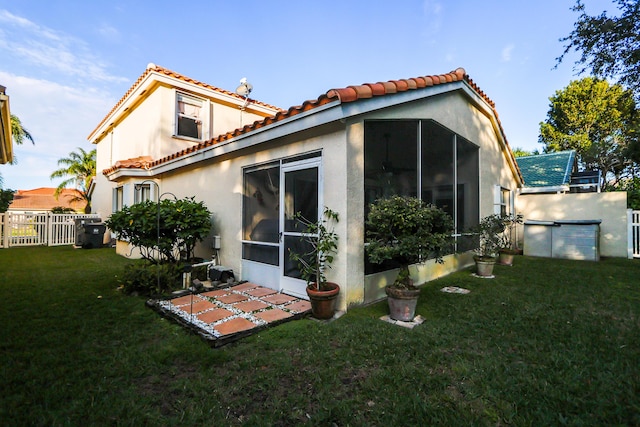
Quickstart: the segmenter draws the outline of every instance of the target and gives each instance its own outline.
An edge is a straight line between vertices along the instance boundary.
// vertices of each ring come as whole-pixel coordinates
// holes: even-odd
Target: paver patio
[[[250,282],[243,283],[201,293],[193,293],[163,300],[149,300],[146,304],[164,316],[172,319],[197,333],[216,347],[254,333],[264,328],[284,322],[301,318],[310,313],[311,307],[308,301],[273,290]]]

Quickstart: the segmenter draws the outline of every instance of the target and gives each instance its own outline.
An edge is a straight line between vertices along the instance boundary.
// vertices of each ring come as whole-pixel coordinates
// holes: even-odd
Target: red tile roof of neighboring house
[[[476,85],[463,68],[458,68],[446,74],[435,75],[374,83],[369,83],[330,90],[315,100],[309,100],[298,106],[291,107],[287,110],[282,110],[275,115],[223,134],[165,157],[144,164],[144,168],[148,169],[197,151],[285,119],[321,106],[337,100],[342,103],[347,103],[379,96],[384,96],[444,84],[461,81],[466,81],[470,86],[491,108],[496,117],[500,132],[510,152],[509,145],[493,101]],[[119,169],[117,164],[105,170],[102,173],[106,175]],[[513,162],[518,174],[521,174],[513,157]]]
[[[86,201],[71,201],[74,195],[78,194],[77,190],[73,189],[63,189],[57,200],[54,194],[56,189],[44,187],[30,190],[17,190],[14,194],[13,200],[9,207],[9,210],[30,211],[49,211],[55,207],[63,207],[70,208],[76,211],[84,211]]]
[[[237,94],[191,78],[157,65],[150,63],[145,70],[132,85],[118,102],[114,106],[109,112],[94,129],[90,134],[91,135],[104,124],[111,115],[117,110],[119,106],[123,104],[129,96],[141,83],[150,73],[155,72],[181,80],[185,82],[197,85],[204,88],[228,95],[243,101],[245,99]],[[274,110],[282,110],[278,107],[276,107],[269,104],[254,100],[249,98],[250,103],[261,105]]]

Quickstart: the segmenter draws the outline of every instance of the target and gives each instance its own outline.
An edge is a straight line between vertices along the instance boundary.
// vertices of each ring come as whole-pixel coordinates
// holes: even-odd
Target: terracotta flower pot
[[[409,322],[413,320],[415,316],[415,310],[420,293],[420,289],[404,289],[391,286],[385,287],[385,292],[388,297],[388,302],[390,313],[390,317],[395,320]]]
[[[335,310],[335,303],[341,287],[335,283],[331,282],[327,282],[326,285],[327,290],[317,290],[317,284],[314,282],[307,286],[306,291],[310,301],[312,309],[312,315],[318,319],[329,319],[333,317]]]
[[[504,265],[512,266],[513,264],[514,259],[515,255],[515,251],[500,251],[498,261],[499,264]]]
[[[480,257],[474,257],[476,265],[476,275],[483,277],[491,277],[493,274],[493,269],[496,262],[496,258]]]

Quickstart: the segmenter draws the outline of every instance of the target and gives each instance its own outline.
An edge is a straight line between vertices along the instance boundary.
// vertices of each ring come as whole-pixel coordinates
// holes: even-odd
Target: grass
[[[427,284],[423,288],[417,312],[428,320],[411,331],[378,320],[387,313],[386,302],[350,310],[343,318],[328,324],[306,319],[287,323],[218,349],[146,308],[143,298],[121,295],[115,278],[130,260],[115,255],[111,249],[75,250],[70,247],[0,249],[0,322],[3,331],[0,341],[0,415],[3,425],[251,425],[278,426],[301,425],[535,425],[640,425],[640,261],[609,259],[597,263],[517,257],[513,267],[497,266],[495,280],[473,278],[467,270]],[[443,286],[460,286],[473,291],[467,295],[440,293]]]

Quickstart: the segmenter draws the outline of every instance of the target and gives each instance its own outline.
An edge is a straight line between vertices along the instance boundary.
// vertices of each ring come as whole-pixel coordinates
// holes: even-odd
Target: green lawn
[[[112,249],[75,250],[70,247],[0,249],[0,323],[2,327],[0,418],[2,425],[181,425],[262,425],[267,426],[312,425],[327,426],[518,425],[640,425],[640,261],[610,259],[595,263],[517,257],[514,267],[497,266],[494,280],[477,279],[466,270],[424,285],[417,312],[428,320],[411,331],[378,320],[387,310],[385,302],[353,310],[330,325],[306,319],[287,323],[219,349],[211,349],[206,342],[146,308],[144,298],[120,295],[115,277],[129,261],[114,254]],[[473,291],[467,295],[440,293],[443,286],[460,286]]]

